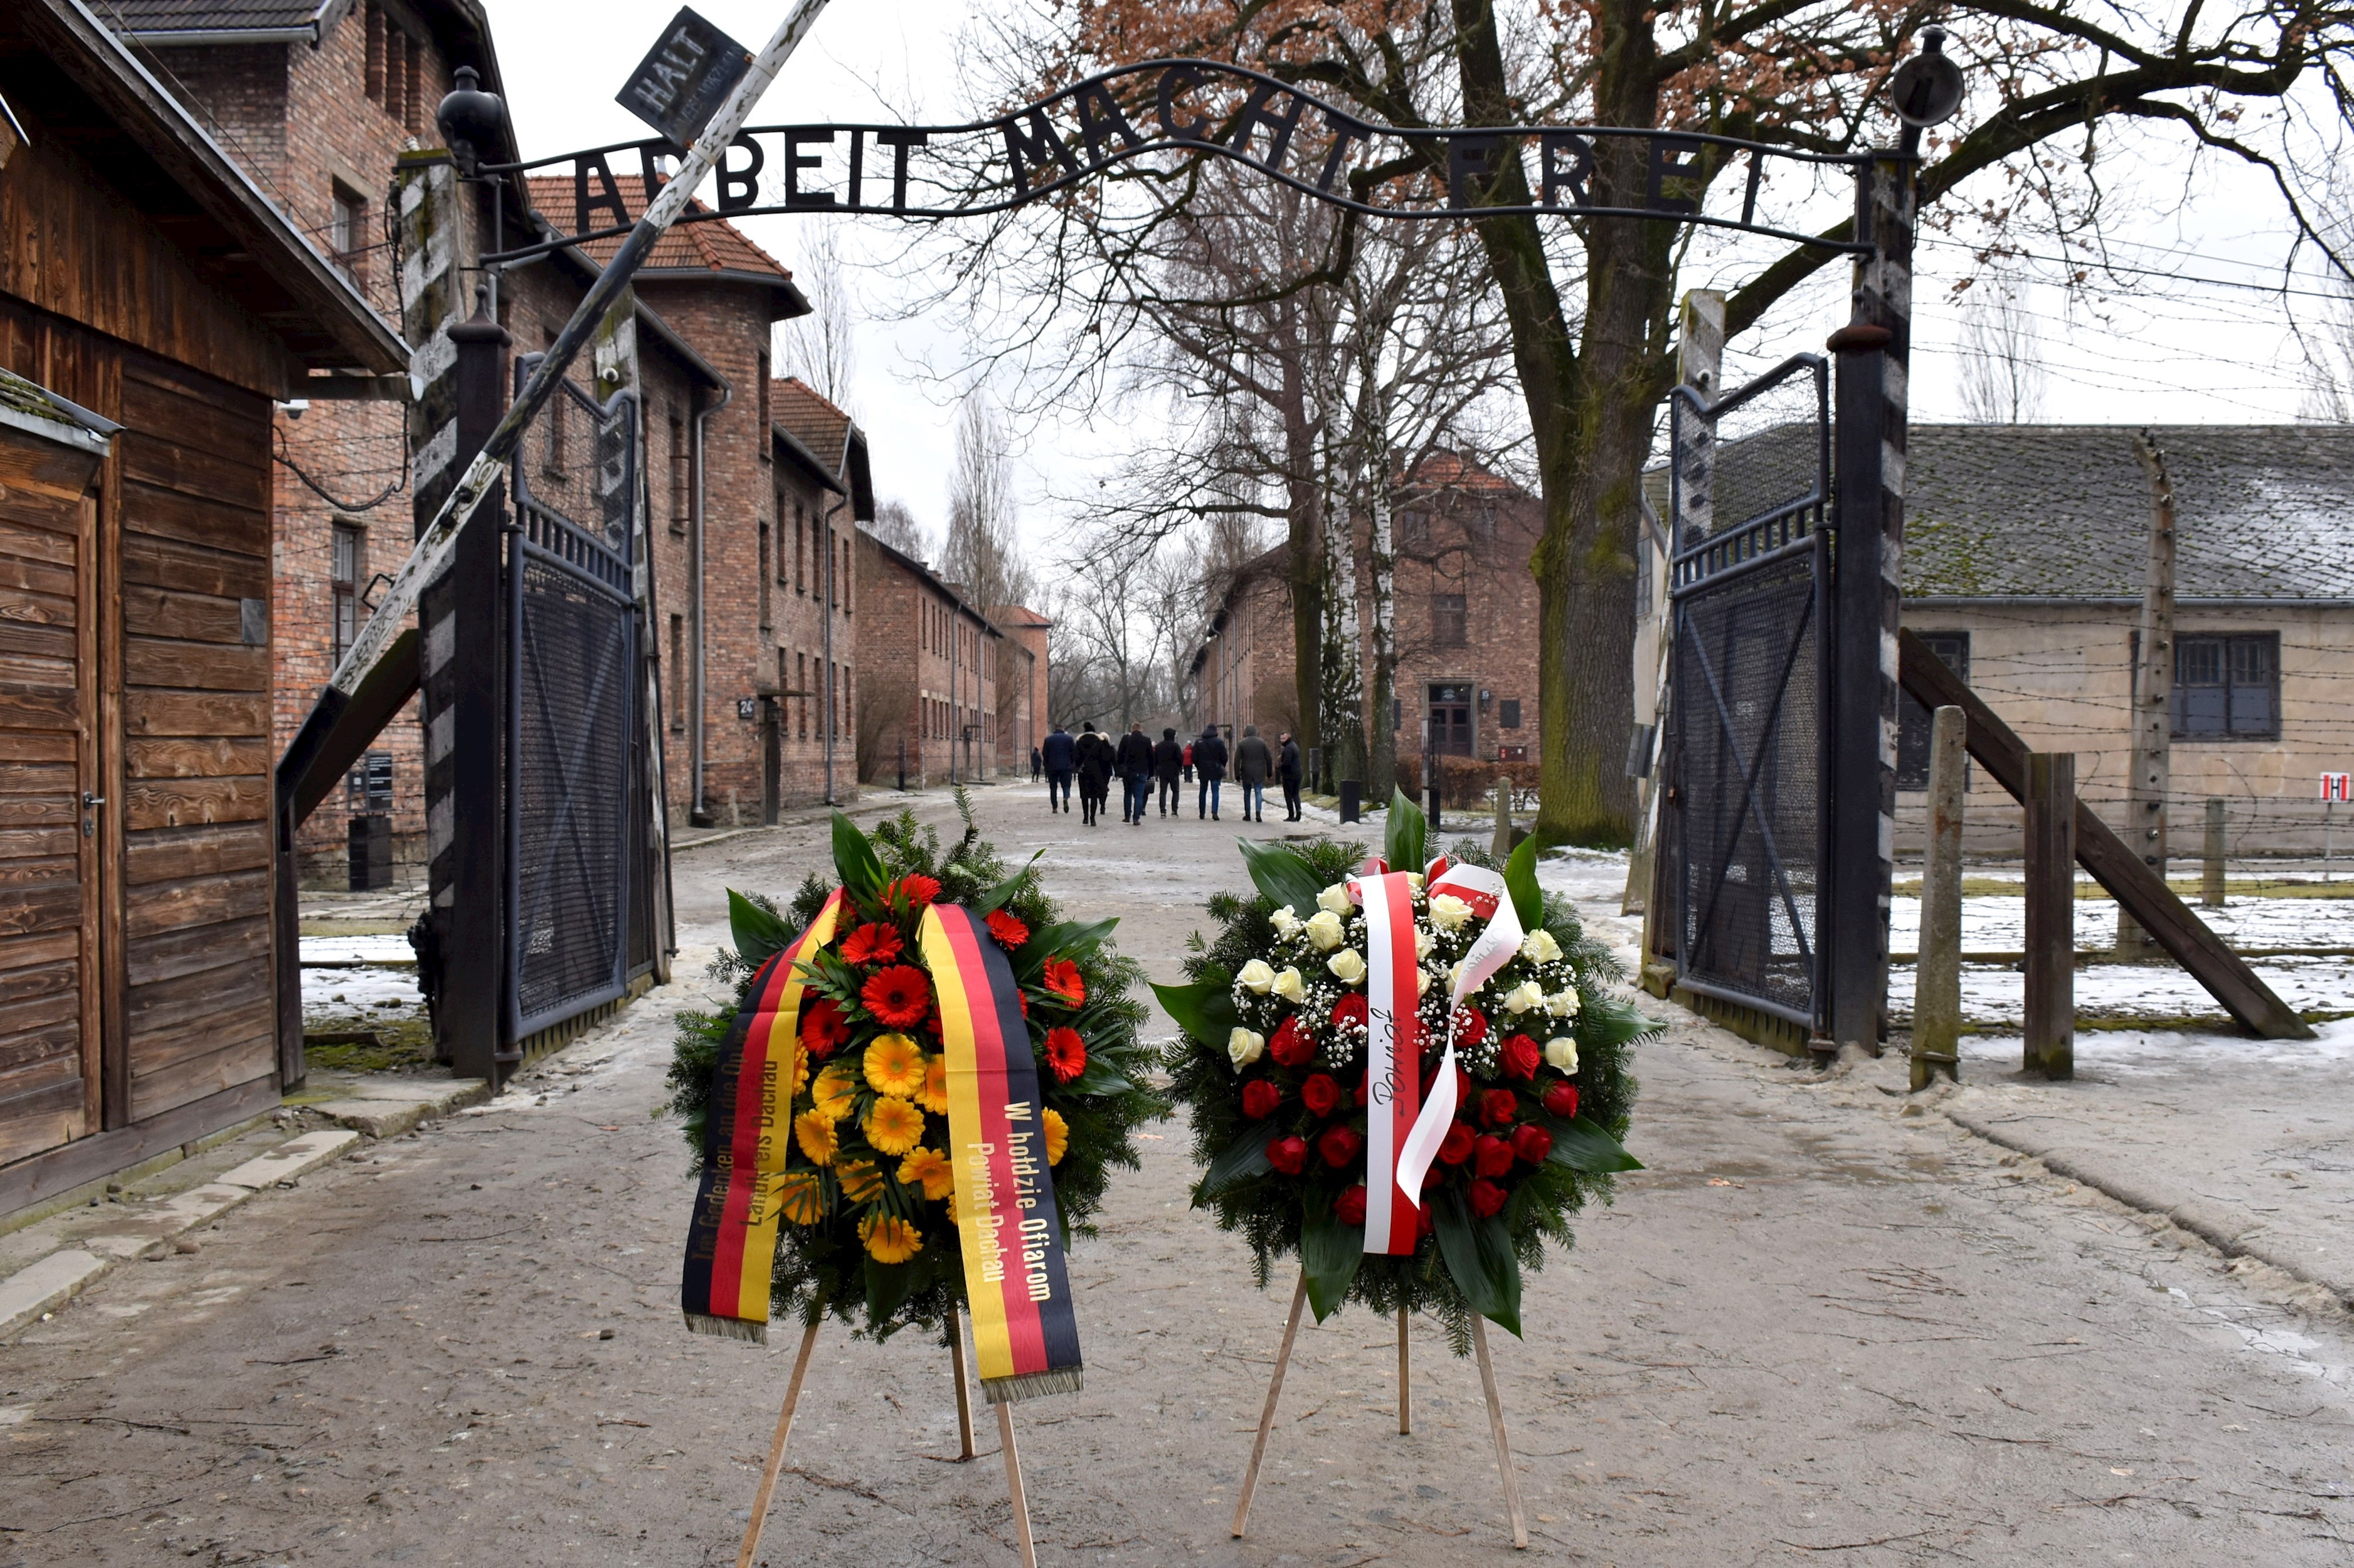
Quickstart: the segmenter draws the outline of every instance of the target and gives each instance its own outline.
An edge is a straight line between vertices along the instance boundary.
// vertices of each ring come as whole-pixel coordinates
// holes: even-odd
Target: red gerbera
[[[1564,1081],[1554,1083],[1544,1091],[1543,1102],[1546,1110],[1552,1115],[1565,1119],[1574,1118],[1577,1112],[1579,1092],[1575,1085]]]
[[[1045,988],[1074,1006],[1084,1004],[1086,993],[1085,982],[1075,962],[1066,959],[1048,959],[1044,969],[1043,982]]]
[[[908,1028],[921,1022],[930,1007],[930,992],[923,972],[911,966],[901,964],[882,970],[866,980],[860,996],[867,1009],[884,1024],[892,1028]]]
[[[895,881],[885,886],[881,896],[886,906],[901,902],[910,910],[920,910],[938,898],[941,886],[936,879],[919,874],[912,874]]]
[[[1318,1151],[1329,1165],[1337,1168],[1347,1165],[1363,1149],[1364,1140],[1362,1136],[1350,1128],[1337,1125],[1328,1128],[1318,1139]]]
[[[1254,1120],[1265,1119],[1280,1107],[1281,1090],[1273,1082],[1264,1079],[1255,1079],[1244,1084],[1242,1094],[1242,1107],[1246,1116]]]
[[[1499,1046],[1498,1060],[1500,1068],[1506,1076],[1526,1080],[1532,1079],[1543,1061],[1542,1048],[1526,1033],[1515,1033]]]
[[[1267,1054],[1279,1066],[1297,1067],[1304,1065],[1314,1055],[1314,1042],[1308,1036],[1295,1014],[1286,1018],[1267,1043]]]
[[[1049,1065],[1058,1081],[1066,1084],[1079,1076],[1085,1070],[1087,1059],[1086,1045],[1076,1031],[1066,1026],[1057,1026],[1049,1030],[1045,1035],[1044,1047]]]
[[[850,1029],[839,1005],[830,998],[820,997],[811,1001],[802,1016],[801,1033],[804,1048],[812,1059],[822,1061],[851,1038]]]
[[[1366,1025],[1368,1013],[1367,1000],[1363,993],[1352,991],[1341,998],[1334,1006],[1331,1014],[1331,1022],[1336,1028],[1351,1024],[1362,1028]]]
[[[1335,1201],[1333,1207],[1334,1217],[1341,1223],[1348,1224],[1362,1224],[1364,1221],[1367,1199],[1367,1189],[1361,1183],[1346,1189]]]
[[[986,925],[994,938],[1009,950],[1017,949],[1028,941],[1030,934],[1028,927],[1023,921],[1002,910],[990,912],[986,919]]]
[[[1320,1117],[1328,1116],[1339,1101],[1339,1088],[1336,1081],[1328,1074],[1320,1073],[1310,1075],[1301,1086],[1301,1100],[1312,1113]]]
[[[1492,1181],[1482,1179],[1474,1181],[1470,1189],[1470,1202],[1475,1214],[1481,1218],[1492,1216],[1504,1206],[1508,1195],[1503,1188]]]
[[[886,962],[897,958],[903,950],[903,942],[897,931],[886,924],[868,923],[856,927],[842,943],[841,954],[843,959],[854,966]]]
[[[1474,1165],[1477,1174],[1481,1177],[1493,1177],[1501,1175],[1511,1169],[1514,1156],[1512,1147],[1500,1138],[1482,1134],[1474,1142]]]
[[[1309,1148],[1303,1139],[1294,1136],[1276,1139],[1267,1146],[1267,1154],[1270,1165],[1277,1171],[1288,1175],[1297,1175],[1304,1169]]]

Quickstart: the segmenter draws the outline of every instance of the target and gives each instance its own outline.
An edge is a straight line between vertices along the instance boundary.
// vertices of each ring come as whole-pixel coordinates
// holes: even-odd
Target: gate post
[[[2074,755],[2070,753],[2030,753],[2027,758],[2024,861],[2025,923],[2024,1070],[2055,1079],[2073,1078],[2075,823]]]
[[[439,969],[435,990],[436,1054],[449,1062],[455,1075],[499,1083],[504,1018],[506,820],[502,800],[506,705],[504,567],[505,493],[503,482],[494,485],[460,533],[447,569],[420,599],[429,865],[428,912]],[[474,316],[447,331],[454,350],[454,473],[478,451],[506,408],[508,333],[486,316],[480,298]]]
[[[1884,153],[1859,171],[1857,223],[1874,247],[1855,267],[1852,321],[1831,335],[1828,345],[1837,356],[1835,645],[1831,797],[1829,1023],[1833,1042],[1879,1053],[1885,1030],[1894,804],[1894,756],[1908,360],[1915,156],[1909,151]]]

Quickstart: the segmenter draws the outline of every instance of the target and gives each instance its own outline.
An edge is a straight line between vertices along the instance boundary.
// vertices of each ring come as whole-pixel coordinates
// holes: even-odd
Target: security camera
[[[307,410],[310,405],[308,399],[292,399],[278,405],[291,420],[299,420]]]

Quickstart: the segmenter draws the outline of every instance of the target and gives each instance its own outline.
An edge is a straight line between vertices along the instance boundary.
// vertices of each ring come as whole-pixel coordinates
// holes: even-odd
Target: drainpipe
[[[732,402],[733,385],[723,387],[716,401],[696,410],[692,418],[692,558],[694,638],[691,664],[691,698],[693,709],[690,821],[699,826],[710,825],[705,792],[706,725],[705,681],[706,661],[705,624],[706,502],[705,427],[708,418]]]
[[[835,566],[840,554],[837,524],[845,498],[838,496],[828,507],[824,519],[826,559],[825,578],[826,606],[823,632],[825,715],[823,727],[825,804],[835,805],[835,754],[839,697],[833,644],[834,620],[839,610]],[[843,470],[846,478],[846,456]]]

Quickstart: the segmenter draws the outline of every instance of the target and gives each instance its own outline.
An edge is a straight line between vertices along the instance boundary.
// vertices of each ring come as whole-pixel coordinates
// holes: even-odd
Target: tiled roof
[[[1417,463],[1411,478],[1416,485],[1469,493],[1519,493],[1520,486],[1453,450],[1441,449],[1433,451]]]
[[[109,0],[98,8],[102,19],[119,32],[202,31],[288,29],[310,26],[324,8],[325,0]]]
[[[1903,590],[1907,597],[2141,598],[2152,505],[2149,481],[2134,448],[2137,426],[1914,425],[1908,436]],[[2153,428],[2177,498],[2177,599],[2354,599],[2354,426],[2206,426]]]
[[[642,270],[646,272],[717,271],[746,275],[790,288],[792,273],[725,219],[705,219],[675,224],[657,242]],[[534,176],[529,182],[533,205],[561,234],[574,232],[576,187],[570,176]],[[615,182],[632,223],[642,215],[646,203],[643,182],[633,173],[617,175]],[[617,252],[621,242],[618,237],[582,244],[578,249],[601,265]],[[610,227],[610,209],[594,214],[592,223]],[[699,201],[690,204],[693,213],[708,213],[711,209]]]
[[[850,416],[796,377],[782,377],[773,382],[771,405],[772,421],[797,440],[838,476],[851,422]]]

